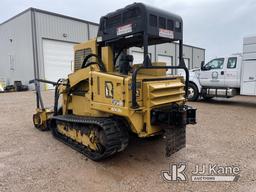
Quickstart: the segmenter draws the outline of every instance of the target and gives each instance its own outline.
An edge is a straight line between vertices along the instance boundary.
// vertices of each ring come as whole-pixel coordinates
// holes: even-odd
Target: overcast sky
[[[206,60],[217,56],[228,55],[233,53],[242,52],[242,40],[244,36],[256,34],[256,0],[142,0],[141,2],[178,14],[183,17],[184,25],[184,43],[204,48],[206,49]],[[50,11],[95,22],[99,21],[100,16],[134,2],[130,0],[117,0],[115,1],[107,0],[35,0],[31,1],[27,0],[1,0],[0,13],[0,23],[28,8],[33,7]]]

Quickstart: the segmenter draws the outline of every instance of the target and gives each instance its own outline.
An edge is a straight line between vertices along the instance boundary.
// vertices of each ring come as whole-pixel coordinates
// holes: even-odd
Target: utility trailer
[[[196,101],[199,97],[203,97],[205,99],[210,99],[214,97],[221,97],[230,98],[234,96],[239,95],[256,96],[256,36],[252,36],[243,38],[243,54],[236,54],[226,57],[220,57],[213,59],[206,64],[202,63],[200,69],[196,69],[190,70],[189,79],[189,90],[188,99],[192,101]]]

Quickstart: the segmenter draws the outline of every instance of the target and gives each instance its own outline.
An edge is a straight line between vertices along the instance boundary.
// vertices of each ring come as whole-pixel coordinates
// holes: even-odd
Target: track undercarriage
[[[128,128],[125,123],[123,123],[121,119],[118,119],[106,117],[97,118],[87,117],[82,117],[74,115],[57,115],[49,119],[47,127],[48,131],[50,129],[52,133],[55,138],[71,147],[84,155],[89,158],[96,161],[104,159],[116,153],[124,150],[127,146],[129,142],[129,137]],[[185,147],[186,143],[186,125],[182,126],[168,126],[168,128],[164,129],[164,136],[166,143],[166,156],[169,156],[176,152]],[[41,126],[34,126],[41,131],[44,131]]]
[[[126,128],[119,121],[112,118],[100,118],[82,117],[71,115],[61,115],[57,116],[54,116],[51,120],[50,126],[54,137],[75,149],[89,158],[96,161],[107,157],[116,153],[124,150],[128,144],[129,138],[128,132]]]
[[[129,137],[127,130],[119,126],[124,126],[114,119],[106,118],[93,118],[79,117],[72,115],[60,115],[52,118],[51,123],[51,127],[52,133],[54,137],[75,149],[89,158],[96,161],[107,157],[116,153],[124,150],[128,145]]]

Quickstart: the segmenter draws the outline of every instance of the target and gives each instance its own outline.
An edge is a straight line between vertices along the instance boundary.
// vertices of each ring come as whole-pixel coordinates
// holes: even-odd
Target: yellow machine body
[[[131,130],[139,136],[142,137],[152,136],[163,130],[158,126],[151,125],[150,120],[150,114],[151,110],[157,107],[168,105],[171,103],[184,104],[185,100],[184,95],[184,82],[183,77],[178,76],[174,76],[169,80],[161,81],[157,80],[166,77],[166,69],[146,70],[139,72],[137,79],[137,101],[141,108],[134,110],[136,109],[131,108],[131,75],[122,75],[119,73],[114,71],[112,67],[112,55],[110,47],[104,47],[102,51],[103,54],[102,59],[106,69],[111,70],[106,73],[100,72],[98,67],[95,65],[82,69],[78,69],[67,77],[70,84],[69,90],[70,89],[84,90],[84,94],[80,95],[77,94],[67,95],[67,91],[65,86],[61,87],[61,92],[63,95],[63,114],[71,113],[80,116],[106,117],[115,115],[124,117],[131,126]],[[75,47],[75,52],[82,50],[92,50],[96,51],[96,39],[76,46]],[[165,65],[165,63],[153,63],[153,65]],[[144,78],[148,80],[147,82],[143,82]],[[79,60],[76,57],[75,60]]]
[[[139,3],[135,3],[107,15],[101,18],[97,38],[74,46],[74,72],[69,74],[67,78],[52,82],[48,80],[35,79],[37,106],[38,110],[33,119],[35,126],[43,129],[50,128],[54,137],[70,146],[93,160],[101,160],[125,149],[129,142],[129,131],[140,137],[149,137],[165,133],[166,145],[166,155],[169,156],[184,147],[186,143],[186,124],[196,124],[196,110],[185,104],[188,93],[189,73],[183,58],[183,32],[182,17]],[[154,45],[178,41],[180,66],[168,66],[163,62],[151,62],[148,50],[149,45]],[[54,109],[49,111],[45,111],[40,92],[40,82],[49,83],[55,86]],[[128,49],[132,47],[142,47],[144,56],[143,64],[133,63],[133,56],[128,54]],[[174,75],[166,75],[167,69],[181,69],[185,71],[186,77]]]

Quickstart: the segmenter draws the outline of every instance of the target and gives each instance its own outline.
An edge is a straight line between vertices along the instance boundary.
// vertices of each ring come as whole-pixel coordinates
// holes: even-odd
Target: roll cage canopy
[[[185,97],[187,97],[188,93],[189,73],[187,68],[183,59],[183,22],[181,17],[163,10],[151,7],[142,3],[134,3],[121,9],[119,9],[100,18],[100,25],[97,36],[98,51],[100,55],[101,47],[108,46],[112,47],[113,53],[118,55],[124,49],[132,47],[143,47],[144,57],[143,65],[133,71],[132,76],[132,108],[138,108],[139,106],[136,100],[136,82],[138,71],[142,69],[183,69],[186,75],[185,84]],[[179,41],[179,66],[152,66],[151,60],[148,53],[148,46],[170,42]],[[116,57],[113,63],[115,66]]]
[[[122,49],[132,47],[139,47],[170,42],[184,39],[183,38],[182,30],[183,26],[182,18],[180,16],[146,5],[142,3],[134,3],[121,9],[119,9],[104,16],[100,20],[100,26],[98,31],[97,40],[98,43],[103,46],[112,46],[116,49]]]

